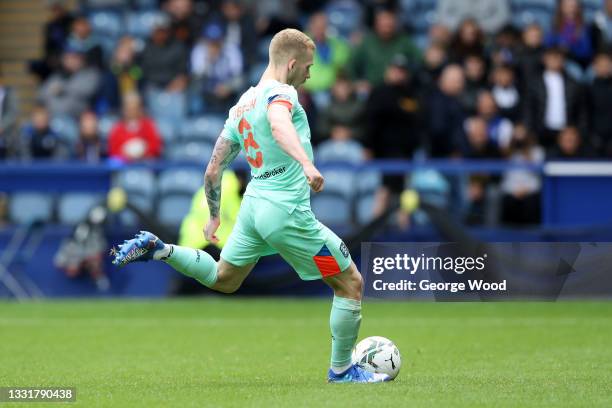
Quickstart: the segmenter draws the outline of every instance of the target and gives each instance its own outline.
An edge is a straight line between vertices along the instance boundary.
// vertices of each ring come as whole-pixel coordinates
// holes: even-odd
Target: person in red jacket
[[[111,130],[109,138],[109,156],[118,159],[125,161],[136,161],[161,157],[162,145],[162,140],[152,119],[146,116],[143,111],[141,99],[139,95],[135,93],[126,96],[123,101],[123,119],[118,122]]]

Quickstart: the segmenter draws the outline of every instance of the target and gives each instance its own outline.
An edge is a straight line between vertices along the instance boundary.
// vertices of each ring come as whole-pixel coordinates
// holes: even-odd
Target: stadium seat
[[[105,115],[98,118],[98,131],[101,139],[105,141],[108,140],[110,133],[112,129],[115,124],[119,119],[116,115]]]
[[[159,19],[165,17],[164,13],[157,10],[148,10],[144,11],[137,11],[128,13],[126,17],[126,32],[130,35],[142,38],[147,38],[152,31],[154,25]]]
[[[313,196],[311,200],[311,208],[318,220],[325,224],[336,225],[347,225],[351,223],[351,203],[349,199],[340,194],[324,190],[324,191]]]
[[[58,219],[61,224],[74,225],[84,220],[92,207],[102,201],[103,197],[99,194],[85,193],[66,193],[59,198],[58,207]]]
[[[149,169],[130,169],[121,171],[115,175],[113,185],[123,188],[127,194],[129,203],[146,213],[152,213],[154,209],[156,195],[156,181],[154,173]],[[128,211],[124,211],[120,215],[121,222],[126,225],[136,225],[136,216],[132,213]]]
[[[180,129],[180,138],[183,140],[205,140],[215,142],[223,128],[226,119],[223,116],[210,114],[201,116],[184,121]]]
[[[169,169],[159,174],[158,183],[159,199],[157,213],[157,219],[163,224],[175,227],[179,225],[182,219],[189,211],[193,194],[203,185],[203,178],[201,170],[191,169]]]
[[[169,143],[174,141],[177,135],[176,128],[174,123],[162,117],[163,118],[155,118],[155,122],[157,129],[161,136],[164,142],[164,146],[167,147]]]
[[[110,11],[95,11],[89,14],[89,19],[93,32],[97,34],[101,38],[111,37],[116,39],[123,33],[123,24],[121,16],[118,13]]]
[[[123,188],[128,193],[135,193],[153,198],[156,192],[156,182],[154,173],[150,170],[142,168],[135,168],[133,169],[122,170],[115,175],[113,185]]]
[[[351,141],[341,142],[330,140],[322,143],[316,150],[316,158],[317,163],[344,162],[355,164],[363,163],[364,155],[363,147],[357,142]]]
[[[324,191],[341,195],[341,196],[350,200],[354,194],[355,186],[354,187],[355,181],[353,170],[331,169],[321,171],[324,178]]]
[[[180,169],[169,169],[164,171],[159,174],[157,186],[158,192],[160,196],[171,194],[186,194],[191,195],[197,191],[203,184],[203,176],[201,170],[187,168],[183,169],[179,168]]]
[[[354,32],[360,28],[362,20],[362,9],[356,1],[350,0],[336,0],[327,5],[326,10],[325,10],[328,17],[330,30],[336,34],[345,38],[347,38]]]
[[[367,223],[372,220],[373,216],[373,210],[374,206],[375,194],[373,193],[367,193],[356,198],[355,203],[355,212],[356,220],[359,225],[363,225]]]
[[[366,170],[359,173],[354,177],[359,181],[356,184],[356,189],[354,198],[355,214],[356,220],[358,224],[364,224],[368,222],[372,219],[372,213],[374,205],[374,198],[377,191],[381,184],[382,178],[381,174],[375,171]]]
[[[58,136],[67,142],[71,145],[75,145],[74,144],[78,138],[79,131],[77,122],[71,117],[67,116],[56,116],[51,119],[50,124],[51,129],[58,134]]]
[[[188,195],[171,195],[160,198],[158,205],[157,220],[164,225],[168,226],[177,227],[181,224],[182,220],[189,212],[191,205],[192,197]]]
[[[165,150],[165,158],[174,161],[188,161],[202,164],[207,163],[212,155],[214,144],[208,141],[191,141],[183,143],[177,143],[167,146]]]
[[[185,118],[187,111],[187,99],[185,93],[170,92],[154,90],[148,90],[146,93],[146,99],[149,105],[149,111],[152,116],[158,120],[166,120],[175,123],[180,122]]]
[[[21,192],[11,195],[10,199],[9,208],[11,221],[17,224],[26,224],[35,221],[40,221],[47,222],[51,221],[53,214],[53,206],[54,200],[52,195],[40,193]]]
[[[549,28],[551,23],[552,15],[550,11],[543,9],[526,9],[521,11],[513,13],[512,23],[517,27],[523,28],[528,25],[533,23],[537,24],[546,32]]]

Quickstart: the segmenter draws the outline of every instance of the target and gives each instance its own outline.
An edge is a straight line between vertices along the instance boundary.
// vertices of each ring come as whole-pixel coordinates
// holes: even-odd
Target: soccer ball
[[[353,350],[352,357],[352,362],[366,370],[375,373],[381,373],[389,375],[392,380],[399,374],[401,366],[401,358],[399,350],[392,341],[386,338],[378,336],[373,336],[364,339],[357,344]]]

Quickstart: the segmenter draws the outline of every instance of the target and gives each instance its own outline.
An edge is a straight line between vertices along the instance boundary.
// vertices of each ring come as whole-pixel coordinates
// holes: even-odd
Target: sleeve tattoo
[[[219,217],[220,211],[221,189],[221,184],[223,172],[236,157],[240,150],[240,144],[231,141],[223,137],[219,137],[214,148],[211,159],[208,165],[205,177],[205,192],[211,218],[215,218]]]

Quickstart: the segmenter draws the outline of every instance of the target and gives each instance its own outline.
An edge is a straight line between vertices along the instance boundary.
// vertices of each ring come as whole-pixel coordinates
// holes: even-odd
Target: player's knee
[[[355,299],[360,300],[362,296],[363,286],[363,280],[361,275],[356,268],[352,268],[350,283],[351,291],[351,297]]]

